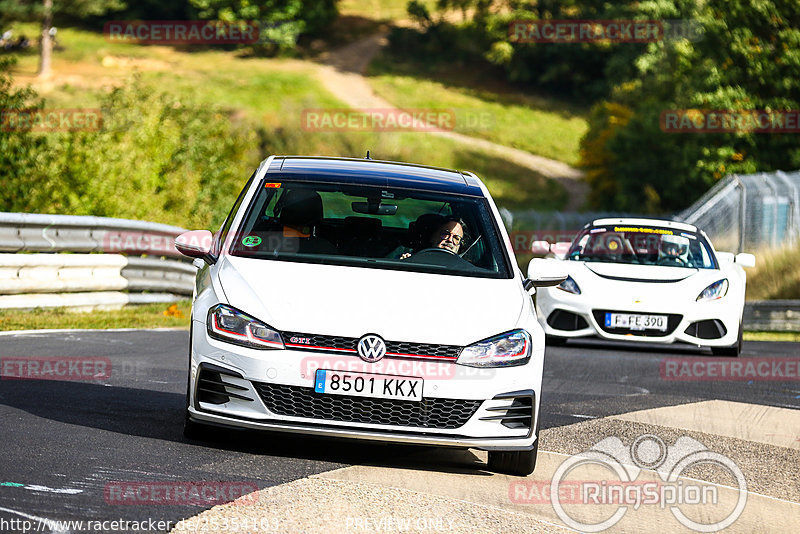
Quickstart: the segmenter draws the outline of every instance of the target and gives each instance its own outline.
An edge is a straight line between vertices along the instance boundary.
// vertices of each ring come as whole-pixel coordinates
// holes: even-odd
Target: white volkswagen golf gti
[[[484,184],[471,173],[383,161],[337,158],[272,156],[263,162],[248,182],[217,234],[203,230],[188,232],[175,239],[180,252],[199,259],[191,321],[190,362],[185,433],[196,438],[207,424],[314,435],[489,450],[490,469],[525,476],[535,467],[545,340],[530,297],[536,287],[560,284],[566,276],[531,265],[526,279],[516,267],[512,246],[497,209]]]

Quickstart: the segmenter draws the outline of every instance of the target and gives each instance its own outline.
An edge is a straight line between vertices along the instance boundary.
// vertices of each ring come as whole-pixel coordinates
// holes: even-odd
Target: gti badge
[[[360,338],[357,345],[357,351],[362,360],[369,362],[376,362],[382,359],[386,353],[386,344],[380,336],[373,334],[367,334]]]

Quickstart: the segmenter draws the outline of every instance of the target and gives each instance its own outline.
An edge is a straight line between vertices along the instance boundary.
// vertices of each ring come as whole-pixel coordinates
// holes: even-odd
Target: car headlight
[[[285,349],[280,333],[269,326],[242,312],[224,304],[218,304],[209,309],[207,321],[207,330],[210,337],[238,345],[259,349]]]
[[[708,286],[697,296],[696,301],[718,299],[726,295],[728,288],[728,279],[722,279]]]
[[[531,353],[531,336],[526,330],[516,330],[483,340],[465,347],[461,352],[456,362],[458,364],[475,367],[498,367],[523,365],[529,361]]]
[[[575,281],[571,276],[568,276],[562,283],[557,286],[557,288],[572,294],[580,295],[581,291],[579,287]]]

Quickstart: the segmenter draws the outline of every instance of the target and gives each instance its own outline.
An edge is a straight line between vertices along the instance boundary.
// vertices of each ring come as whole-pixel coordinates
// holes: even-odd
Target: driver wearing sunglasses
[[[437,248],[446,250],[454,254],[458,253],[465,238],[465,224],[461,219],[454,217],[449,217],[434,230],[431,234],[426,245],[431,248]],[[413,255],[409,251],[401,255],[399,259],[405,259]]]
[[[431,244],[433,247],[445,249],[457,254],[464,237],[464,228],[460,221],[456,220],[448,220],[435,231],[431,237]]]

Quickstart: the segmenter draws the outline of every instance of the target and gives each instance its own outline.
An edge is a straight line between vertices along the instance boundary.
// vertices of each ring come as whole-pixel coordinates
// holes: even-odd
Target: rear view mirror
[[[356,213],[376,215],[395,215],[397,211],[398,206],[393,204],[389,204],[366,202],[351,202],[351,209]]]

